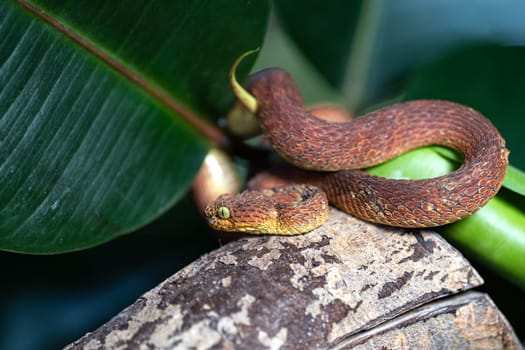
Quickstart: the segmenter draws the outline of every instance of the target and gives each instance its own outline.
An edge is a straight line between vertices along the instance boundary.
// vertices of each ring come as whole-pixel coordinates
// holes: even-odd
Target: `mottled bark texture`
[[[486,295],[472,292],[446,297],[480,285],[483,280],[464,258],[436,233],[418,230],[405,231],[368,224],[331,208],[329,221],[320,228],[305,235],[287,237],[279,236],[247,237],[228,244],[189,265],[141,297],[133,304],[100,328],[69,345],[68,349],[130,348],[151,349],[276,349],[357,348],[363,349],[420,348],[430,349],[453,348],[520,348],[517,338],[501,313]]]

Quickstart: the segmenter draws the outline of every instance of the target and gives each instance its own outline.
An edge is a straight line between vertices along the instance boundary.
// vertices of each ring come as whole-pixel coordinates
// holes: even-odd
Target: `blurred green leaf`
[[[341,87],[344,83],[344,73],[348,67],[348,58],[352,43],[356,35],[357,26],[365,6],[362,1],[344,1],[330,0],[321,2],[309,0],[301,1],[301,6],[297,6],[297,2],[290,0],[275,0],[275,5],[280,23],[292,39],[317,68],[335,87]]]
[[[462,248],[473,254],[486,265],[501,274],[514,283],[525,290],[525,212],[513,203],[498,195],[478,211],[471,216],[454,224],[443,227],[442,231],[447,239],[452,241]]]
[[[504,186],[510,190],[515,192],[525,197],[525,173],[518,169],[512,166],[509,166],[504,180]]]
[[[395,179],[422,179],[440,176],[448,173],[457,168],[458,164],[453,155],[452,151],[447,148],[439,146],[431,146],[410,151],[403,154],[390,161],[377,165],[366,170],[370,173],[377,176],[384,176]]]
[[[85,2],[57,0],[13,3],[9,1],[0,3],[0,177],[0,249],[37,253],[54,253],[80,249],[103,242],[144,225],[172,206],[188,188],[209,145],[205,137],[194,128],[200,116],[222,111],[232,98],[227,81],[227,73],[234,59],[241,53],[260,44],[264,33],[269,3],[244,1],[232,6],[226,1],[160,1],[109,2],[100,0]],[[166,95],[162,100],[147,86]]]
[[[300,6],[293,0],[276,0],[276,7],[280,21],[292,38],[305,54],[333,85],[340,89],[346,100],[346,105],[354,112],[365,106],[399,90],[401,86],[400,82],[412,68],[430,61],[466,44],[480,43],[523,44],[525,35],[522,15],[525,11],[525,3],[519,0],[511,0],[504,3],[484,0],[475,3],[450,0],[439,1],[425,0],[387,1],[382,0],[356,1],[329,0],[321,2],[313,0],[302,1]]]
[[[266,35],[265,40],[260,53],[252,69],[253,73],[269,67],[279,67],[290,73],[300,88],[305,102],[309,104],[330,101],[332,102],[340,100],[339,94],[329,84],[320,72],[313,67],[297,48],[286,33],[279,26],[274,23],[269,29]]]

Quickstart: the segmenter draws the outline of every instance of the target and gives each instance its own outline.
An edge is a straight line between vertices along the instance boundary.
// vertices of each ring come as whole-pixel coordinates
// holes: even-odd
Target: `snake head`
[[[275,234],[290,235],[308,232],[321,225],[328,218],[328,203],[325,193],[316,187],[305,185],[290,185],[281,187],[266,189],[245,191],[238,195],[226,194],[221,195],[204,209],[204,216],[207,220],[209,225],[216,230],[240,232],[255,234]]]
[[[265,191],[246,191],[240,194],[224,194],[220,196],[214,201],[208,204],[203,212],[205,218],[209,226],[216,230],[232,232],[243,232],[255,234],[273,232],[278,233],[279,229],[278,214],[273,201],[265,195]]]

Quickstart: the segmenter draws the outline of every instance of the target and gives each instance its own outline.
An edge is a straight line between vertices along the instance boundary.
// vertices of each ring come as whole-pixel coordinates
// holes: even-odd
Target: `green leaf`
[[[518,169],[512,166],[509,166],[505,177],[503,186],[510,190],[515,192],[525,197],[525,173]]]
[[[326,81],[322,74],[313,67],[293,44],[291,40],[281,28],[277,26],[271,26],[266,35],[264,44],[258,57],[251,71],[256,72],[269,67],[279,67],[290,73],[294,80],[301,89],[301,93],[306,103],[314,103],[339,100],[340,98],[338,94]]]
[[[232,98],[227,81],[229,67],[239,54],[260,44],[264,31],[268,8],[268,2],[239,2],[233,7],[226,1],[143,1],[123,2],[91,1],[58,1],[0,2],[0,169],[0,249],[36,253],[54,253],[80,249],[98,244],[144,225],[171,207],[188,188],[216,131],[200,118],[223,110]]]
[[[386,1],[382,0],[354,1],[329,0],[325,1],[304,0],[299,7],[294,0],[275,0],[279,20],[297,45],[326,78],[341,91],[349,108],[355,112],[361,108],[400,90],[400,82],[409,70],[428,62],[462,45],[476,43],[522,43],[525,32],[522,15],[525,10],[525,3],[519,0],[511,0],[504,3],[491,1],[475,2],[449,0],[439,1],[426,0],[410,1]]]
[[[395,179],[421,179],[435,177],[449,173],[458,167],[457,154],[449,149],[441,146],[433,146],[416,149],[405,153],[392,160],[375,166],[366,170],[373,175],[387,177]]]
[[[513,203],[506,200],[499,195],[490,201],[482,208],[471,216],[454,224],[446,226],[441,229],[447,239],[452,241],[460,247],[473,254],[492,269],[498,272],[517,285],[525,290],[525,212]]]

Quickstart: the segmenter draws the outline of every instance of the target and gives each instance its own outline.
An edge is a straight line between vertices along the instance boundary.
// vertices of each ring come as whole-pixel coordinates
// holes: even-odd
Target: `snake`
[[[287,180],[292,184],[279,189],[251,190],[236,195],[227,194],[220,196],[204,209],[204,216],[211,227],[218,230],[254,233],[270,233],[288,235],[308,232],[322,224],[328,214],[327,202],[347,213],[373,223],[405,228],[435,227],[455,222],[469,216],[487,203],[500,189],[507,169],[509,152],[505,146],[505,141],[493,124],[479,112],[465,105],[443,100],[416,100],[390,105],[346,122],[327,122],[308,113],[298,87],[287,72],[279,68],[269,68],[251,75],[246,87],[247,92],[256,100],[256,107],[252,107],[260,123],[262,131],[274,149],[285,161],[302,170],[293,172]],[[382,163],[410,150],[429,145],[441,145],[459,152],[463,157],[463,162],[459,168],[443,176],[418,180],[392,179],[367,174],[363,169]],[[283,199],[292,199],[291,203],[282,204]],[[318,196],[317,191],[327,196]]]

